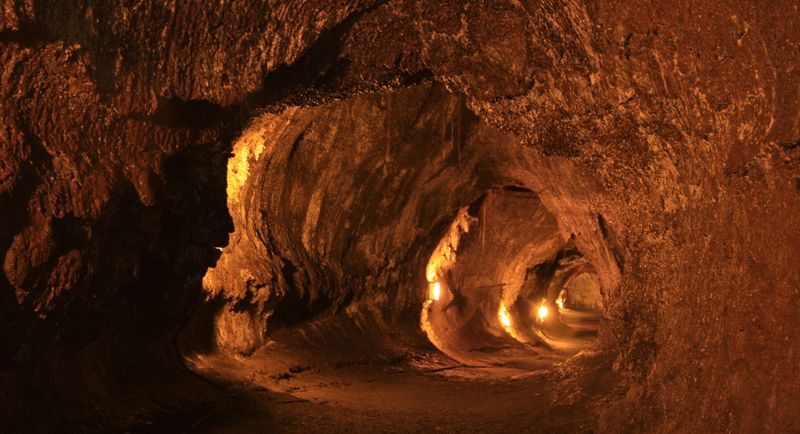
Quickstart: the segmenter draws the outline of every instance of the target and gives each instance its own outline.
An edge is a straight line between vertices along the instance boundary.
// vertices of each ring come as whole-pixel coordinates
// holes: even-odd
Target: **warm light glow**
[[[439,282],[437,281],[432,284],[431,287],[430,295],[430,299],[435,300],[439,300],[441,295],[441,286]]]
[[[460,210],[447,233],[437,246],[431,256],[426,268],[426,279],[430,282],[434,282],[440,274],[455,265],[457,251],[462,235],[469,232],[470,226],[475,223],[476,219],[470,216],[466,207]]]
[[[501,303],[500,308],[498,314],[500,320],[504,327],[509,327],[511,326],[511,322],[510,317],[504,304]]]
[[[540,321],[542,321],[547,317],[549,313],[549,309],[546,305],[542,304],[538,309],[537,311],[537,315]]]
[[[284,131],[296,120],[294,115],[300,107],[291,107],[281,114],[266,114],[253,123],[237,140],[233,147],[233,156],[228,160],[227,171],[227,198],[229,206],[237,204],[239,200],[239,195],[249,176],[251,166],[260,160],[265,153],[269,155]]]
[[[563,310],[564,308],[564,304],[566,292],[563,289],[559,294],[558,298],[555,301],[556,305],[557,305],[559,310]]]

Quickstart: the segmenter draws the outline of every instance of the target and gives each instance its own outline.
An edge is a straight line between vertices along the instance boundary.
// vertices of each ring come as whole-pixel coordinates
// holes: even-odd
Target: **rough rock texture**
[[[419,274],[438,238],[428,236],[442,231],[461,204],[470,202],[493,183],[478,157],[480,131],[463,138],[447,136],[451,123],[465,109],[461,100],[442,89],[423,86],[386,94],[368,95],[313,108],[288,110],[280,114],[262,116],[246,131],[234,149],[241,156],[249,155],[249,163],[233,165],[229,173],[229,205],[237,230],[216,267],[206,277],[206,286],[213,293],[222,292],[232,306],[230,320],[236,321],[236,303],[253,303],[280,322],[300,322],[312,314],[328,309],[339,311],[364,300],[374,308],[397,313],[417,302],[419,294]],[[244,344],[229,343],[241,351],[253,351]],[[261,341],[260,337],[246,339],[250,346]],[[267,332],[265,323],[253,331]],[[467,122],[459,128],[470,130],[473,126]],[[460,147],[473,149],[460,154]]]
[[[1,424],[11,430],[57,431],[66,426],[95,430],[131,427],[159,409],[215,393],[212,386],[185,370],[175,349],[252,352],[271,328],[344,310],[377,309],[396,316],[424,299],[424,263],[457,212],[493,185],[519,185],[532,190],[596,269],[603,288],[606,320],[620,353],[614,368],[624,379],[624,393],[612,395],[595,417],[597,431],[800,432],[800,365],[798,311],[800,304],[800,145],[800,10],[792,0],[755,4],[742,1],[633,3],[625,1],[391,2],[119,2],[3,0],[0,5],[0,246],[4,256],[0,284],[0,380],[3,390]],[[260,147],[235,198],[227,169],[229,153],[255,152],[243,140]],[[233,226],[237,229],[203,291],[201,280]],[[455,111],[462,121],[442,140]]]

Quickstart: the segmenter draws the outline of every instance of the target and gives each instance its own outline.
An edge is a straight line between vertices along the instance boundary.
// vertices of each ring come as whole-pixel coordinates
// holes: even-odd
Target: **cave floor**
[[[332,364],[294,365],[281,372],[275,369],[275,355],[264,350],[247,357],[213,356],[195,356],[189,360],[194,370],[224,389],[223,398],[202,408],[165,415],[145,431],[168,431],[200,433],[301,432],[568,432],[591,432],[593,424],[592,410],[606,399],[599,391],[612,391],[615,379],[611,369],[612,357],[599,353],[585,352],[564,363],[534,372],[498,367],[466,367],[451,363],[432,352],[398,360],[364,359],[342,360]]]

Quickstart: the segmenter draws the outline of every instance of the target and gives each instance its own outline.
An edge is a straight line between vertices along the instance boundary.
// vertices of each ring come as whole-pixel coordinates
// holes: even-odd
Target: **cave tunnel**
[[[447,2],[398,1],[56,2],[5,1],[0,4],[0,298],[0,432],[370,433],[375,432],[800,432],[800,145],[800,15],[796,2],[551,1]]]

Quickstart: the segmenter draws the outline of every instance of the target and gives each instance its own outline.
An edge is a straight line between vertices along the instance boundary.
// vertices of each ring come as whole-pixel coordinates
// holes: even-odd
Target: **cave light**
[[[430,290],[429,299],[436,301],[440,300],[441,292],[441,287],[440,282],[436,281],[431,284]]]
[[[507,328],[511,327],[511,320],[507,310],[504,303],[501,302],[499,311],[498,312],[498,316],[502,325]]]
[[[564,309],[564,305],[566,294],[566,290],[561,290],[555,302],[558,307],[559,311]]]
[[[539,307],[537,311],[537,315],[540,321],[544,321],[544,319],[548,316],[549,312],[549,308],[544,303],[539,306]]]

